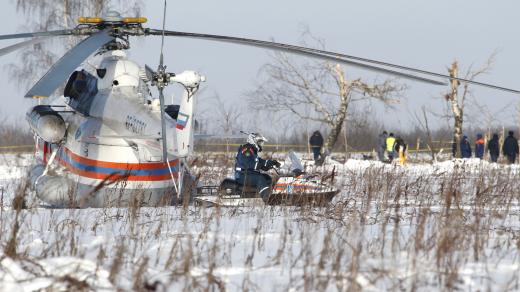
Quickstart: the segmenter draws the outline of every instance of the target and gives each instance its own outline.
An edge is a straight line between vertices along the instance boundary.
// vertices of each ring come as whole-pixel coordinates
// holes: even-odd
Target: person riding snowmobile
[[[267,139],[258,133],[252,133],[248,135],[246,144],[241,145],[238,149],[235,164],[235,180],[241,185],[246,186],[255,187],[258,193],[264,201],[267,201],[271,192],[272,184],[272,178],[267,174],[260,172],[260,170],[267,171],[275,167],[280,167],[281,164],[275,160],[266,160],[259,157],[258,153],[262,151],[263,143],[267,141]]]

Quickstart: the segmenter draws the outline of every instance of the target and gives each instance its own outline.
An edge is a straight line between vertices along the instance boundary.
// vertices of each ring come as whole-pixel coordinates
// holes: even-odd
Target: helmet
[[[247,142],[247,143],[251,144],[256,148],[258,152],[260,152],[262,151],[262,147],[265,141],[266,143],[267,141],[267,139],[260,134],[258,133],[251,133],[248,135]]]

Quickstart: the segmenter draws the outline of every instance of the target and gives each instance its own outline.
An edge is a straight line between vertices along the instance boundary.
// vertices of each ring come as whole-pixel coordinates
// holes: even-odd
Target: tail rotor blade
[[[163,88],[159,88],[160,111],[161,119],[161,128],[162,144],[163,162],[167,162],[168,158],[167,153],[167,145],[166,134],[165,113],[165,104],[164,99]]]
[[[163,13],[162,32],[161,42],[160,59],[160,67],[163,67],[163,56],[164,38],[165,28],[166,14],[167,1],[165,0],[164,1]]]
[[[150,81],[152,81],[154,77],[155,72],[147,65],[145,65],[145,70],[146,78]]]
[[[164,0],[162,31],[161,45],[159,65],[157,70],[158,80],[157,87],[158,87],[160,103],[161,127],[162,142],[163,162],[167,163],[168,160],[167,149],[166,128],[165,113],[164,88],[167,84],[166,68],[164,65],[163,49],[164,45],[164,33],[166,17],[166,4],[167,6],[166,0]]]

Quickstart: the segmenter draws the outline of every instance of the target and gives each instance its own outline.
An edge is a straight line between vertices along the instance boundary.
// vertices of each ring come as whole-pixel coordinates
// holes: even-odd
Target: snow
[[[96,264],[88,260],[68,257],[60,257],[30,261],[26,260],[14,261],[7,257],[0,262],[2,285],[3,291],[36,291],[45,289],[62,290],[79,289],[84,285],[87,287],[91,287],[99,291],[112,291],[115,289],[108,279],[109,272],[99,268]]]
[[[31,155],[0,155],[0,188],[3,204],[0,213],[0,291],[76,290],[87,289],[98,291],[131,291],[145,289],[160,291],[201,290],[207,288],[218,290],[293,291],[308,290],[341,291],[349,289],[371,291],[401,290],[438,291],[454,289],[467,291],[480,290],[504,291],[520,289],[520,243],[519,166],[498,165],[475,159],[448,161],[433,163],[410,163],[406,166],[351,159],[344,164],[329,160],[324,167],[316,167],[307,161],[308,171],[326,174],[336,170],[335,185],[343,190],[328,208],[266,207],[211,208],[190,207],[77,209],[46,209],[33,204],[17,213],[10,205],[31,164]],[[198,172],[208,174],[212,182],[232,173],[231,167],[205,166],[195,167]],[[17,217],[20,224],[16,239],[16,256],[6,254]]]

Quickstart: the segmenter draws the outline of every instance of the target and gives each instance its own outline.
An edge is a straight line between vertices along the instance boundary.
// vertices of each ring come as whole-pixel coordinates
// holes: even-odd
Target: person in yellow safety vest
[[[393,133],[390,133],[386,140],[386,149],[389,161],[392,162],[393,158],[395,157],[394,146],[395,140],[396,140]]]
[[[406,150],[407,146],[404,141],[401,137],[397,137],[394,144],[394,151],[398,153],[399,157],[399,164],[403,166],[406,162]]]

